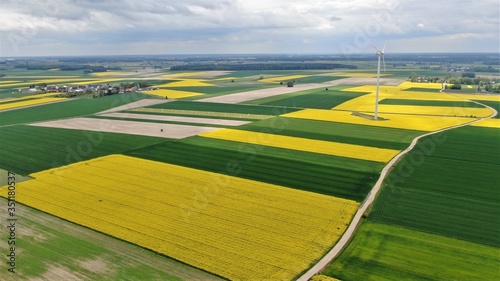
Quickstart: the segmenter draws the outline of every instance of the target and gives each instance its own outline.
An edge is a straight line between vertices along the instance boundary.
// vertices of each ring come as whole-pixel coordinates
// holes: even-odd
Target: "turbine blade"
[[[384,54],[382,54],[382,58],[383,62],[384,72],[386,72],[386,67],[385,60],[384,56],[385,58]]]
[[[377,52],[378,53],[384,53],[378,49],[378,48],[373,45],[372,46]]]
[[[385,41],[382,51],[383,54],[385,51],[387,41]]]

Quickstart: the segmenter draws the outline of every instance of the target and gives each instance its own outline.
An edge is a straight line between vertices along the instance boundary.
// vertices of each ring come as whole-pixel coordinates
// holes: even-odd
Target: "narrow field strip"
[[[73,118],[61,120],[49,121],[29,124],[34,126],[58,128],[93,131],[118,133],[159,137],[177,139],[181,139],[187,137],[196,135],[201,133],[219,129],[214,127],[203,127],[187,125],[167,124],[153,123],[149,122],[127,121],[106,119],[86,118]]]
[[[195,79],[182,79],[184,80],[167,83],[156,86],[162,88],[167,87],[165,88],[172,87],[210,87],[215,86],[215,85],[208,83],[203,80]]]
[[[236,113],[216,112],[212,112],[192,110],[166,109],[145,107],[147,108],[140,108],[132,109],[131,112],[137,112],[161,114],[169,115],[170,114],[182,115],[197,116],[204,116],[212,118],[222,117],[225,118],[233,118],[255,120],[261,120],[274,117],[275,116],[269,115],[252,114]]]
[[[38,173],[31,175],[37,179],[17,184],[19,202],[68,220],[166,255],[186,263],[232,280],[289,280],[296,277],[335,243],[346,228],[358,206],[354,201],[286,188],[274,185],[152,161],[120,155],[112,155]],[[0,189],[2,197],[7,195],[7,187]]]
[[[500,129],[500,119],[494,118],[490,119],[488,119],[477,122],[471,125],[472,126],[487,127],[492,128],[496,128]]]
[[[165,89],[160,89],[158,90],[142,91],[142,93],[163,97],[167,97],[169,99],[177,99],[191,97],[198,96],[202,95],[202,94],[194,92]]]
[[[22,107],[38,105],[55,102],[66,100],[68,100],[65,98],[40,98],[42,99],[38,99],[22,100],[18,102],[0,104],[0,110],[4,110],[18,108]]]
[[[434,131],[457,125],[468,123],[477,119],[474,118],[456,117],[431,116],[421,115],[388,114],[379,116],[389,120],[370,120],[365,118],[352,115],[352,113],[347,111],[322,110],[314,109],[306,109],[304,110],[281,115],[284,117],[308,119],[354,124],[376,126],[401,129],[425,131]]]
[[[460,117],[468,117],[472,116],[481,118],[490,116],[493,112],[490,108],[462,107],[458,106],[454,107],[432,106],[422,106],[400,105],[395,105],[379,104],[379,113],[413,114],[424,115],[428,115]],[[373,104],[372,106],[358,108],[357,111],[368,112],[374,112]]]
[[[224,119],[200,118],[193,117],[175,116],[164,116],[156,114],[156,115],[145,114],[123,113],[110,113],[106,114],[102,114],[98,116],[109,117],[124,118],[149,120],[166,121],[178,122],[193,123],[206,124],[215,125],[234,126],[238,126],[250,123],[249,121],[230,120]]]
[[[376,148],[365,146],[317,140],[279,135],[231,129],[222,129],[215,131],[201,134],[198,136],[219,139],[254,144],[303,151],[352,158],[380,162],[387,162],[397,154],[399,150]]]
[[[258,80],[261,82],[268,83],[284,82],[302,78],[307,77],[308,77],[308,75],[291,75],[287,76],[282,76],[267,78]]]

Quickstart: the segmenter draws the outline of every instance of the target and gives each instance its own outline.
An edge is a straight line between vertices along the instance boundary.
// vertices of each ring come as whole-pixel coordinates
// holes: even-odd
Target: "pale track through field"
[[[463,124],[450,127],[421,135],[413,139],[411,145],[406,149],[402,151],[391,160],[382,170],[379,178],[368,195],[368,196],[359,207],[349,226],[340,239],[330,251],[310,269],[297,279],[297,281],[307,281],[327,266],[332,260],[336,258],[345,247],[353,236],[360,223],[362,216],[373,202],[380,189],[385,178],[392,168],[400,159],[414,148],[419,140],[424,137],[440,133],[449,130],[470,125],[494,117],[499,113],[493,108],[480,102],[470,100],[472,102],[493,110],[493,114],[488,117],[482,118]],[[440,91],[442,92],[444,88]]]
[[[293,87],[282,86],[236,93],[232,94],[201,99],[197,100],[199,102],[209,102],[230,104],[234,104],[264,98],[307,90],[324,88],[342,85],[359,85],[372,84],[376,83],[376,78],[366,78],[353,77],[349,78],[345,78],[323,83],[317,83],[297,84]],[[397,85],[401,83],[402,79],[381,78],[381,83],[388,85]]]

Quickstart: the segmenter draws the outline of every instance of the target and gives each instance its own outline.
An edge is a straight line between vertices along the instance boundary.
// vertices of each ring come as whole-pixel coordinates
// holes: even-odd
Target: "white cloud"
[[[480,43],[482,50],[498,51],[499,15],[497,0],[476,1],[473,6],[466,0],[435,1],[427,0],[378,0],[374,1],[354,0],[314,0],[310,1],[288,0],[190,0],[179,1],[159,0],[104,0],[26,0],[22,1],[0,0],[0,56],[21,55],[43,55],[58,49],[62,52],[74,51],[78,54],[104,54],[120,49],[131,53],[156,52],[196,53],[217,52],[245,53],[250,52],[323,52],[342,51],[341,46],[351,45],[356,52],[367,51],[370,44],[388,39],[395,42],[413,42],[425,39],[430,43],[420,45],[420,51],[429,52],[446,49],[450,51],[475,50]],[[456,42],[454,38],[463,34],[476,38],[473,42]],[[409,50],[399,43],[392,50],[396,52]],[[110,47],[114,43],[118,46],[130,46],[126,48]],[[456,45],[446,44],[445,40],[454,41]]]

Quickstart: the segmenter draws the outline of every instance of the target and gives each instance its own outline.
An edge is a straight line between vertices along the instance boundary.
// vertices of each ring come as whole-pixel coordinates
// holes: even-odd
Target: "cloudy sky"
[[[0,0],[0,56],[102,55],[115,54],[203,54],[292,53],[328,53],[347,54],[372,52],[371,44],[381,46],[387,40],[387,52],[499,52],[500,45],[499,38],[499,0],[281,0],[21,0]]]

